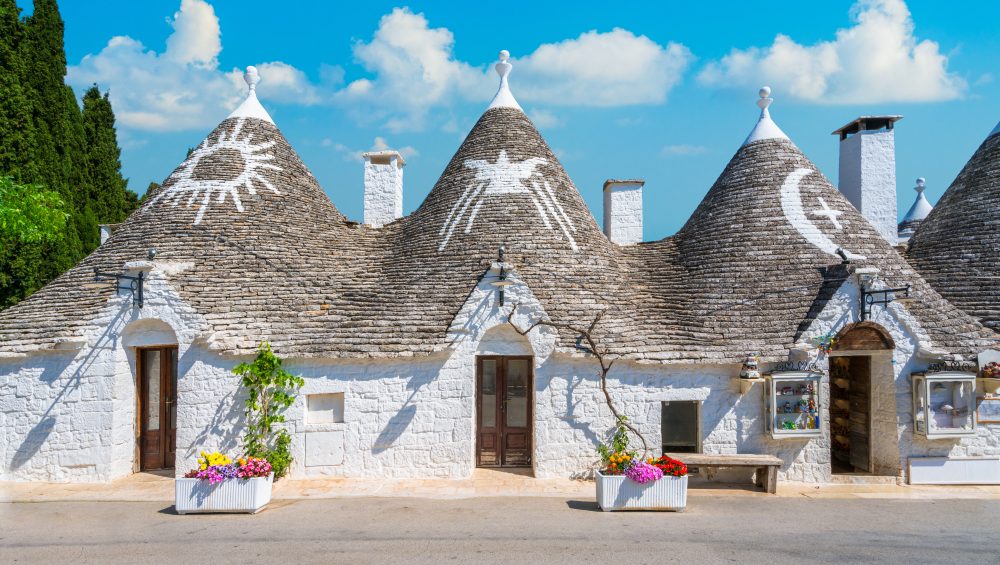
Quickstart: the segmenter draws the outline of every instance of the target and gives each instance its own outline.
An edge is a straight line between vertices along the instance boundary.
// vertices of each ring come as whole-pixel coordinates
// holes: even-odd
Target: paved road
[[[259,515],[177,515],[164,503],[99,503],[69,502],[0,504],[0,563],[75,562],[134,562],[236,563],[571,563],[634,564],[678,561],[760,563],[823,562],[1000,563],[1000,501],[966,500],[836,500],[745,497],[695,498],[686,513],[601,513],[592,502],[547,498],[490,498],[450,500],[356,498],[275,502]]]

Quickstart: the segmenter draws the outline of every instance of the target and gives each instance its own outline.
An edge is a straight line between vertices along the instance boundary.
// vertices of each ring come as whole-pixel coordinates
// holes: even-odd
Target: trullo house
[[[92,255],[28,299],[0,313],[0,479],[24,481],[106,481],[149,469],[190,469],[202,449],[238,452],[243,398],[232,367],[250,358],[265,338],[306,383],[287,415],[295,459],[291,477],[467,477],[479,466],[527,467],[538,477],[586,476],[596,465],[595,445],[615,424],[599,387],[598,364],[574,331],[544,326],[519,334],[539,319],[588,329],[613,362],[607,385],[614,402],[658,451],[766,454],[781,458],[780,480],[829,482],[843,472],[908,480],[912,462],[935,456],[955,473],[993,468],[1000,457],[1000,424],[981,421],[975,362],[999,337],[973,316],[996,323],[997,294],[978,294],[974,305],[953,277],[966,269],[947,257],[933,260],[934,242],[955,248],[951,200],[976,203],[977,183],[996,187],[996,176],[976,175],[977,159],[996,170],[999,136],[992,137],[916,234],[910,254],[917,265],[929,265],[933,288],[874,223],[820,172],[771,119],[769,89],[760,90],[760,118],[680,232],[659,241],[642,242],[642,180],[612,180],[604,185],[604,231],[508,87],[511,65],[501,53],[499,90],[418,209],[403,217],[401,196],[404,160],[391,150],[365,155],[365,222],[350,221],[336,209],[255,96],[256,70],[248,68],[249,95]],[[891,131],[891,119],[875,130],[855,125],[841,132],[843,143]],[[759,358],[763,379],[739,379],[747,356]]]

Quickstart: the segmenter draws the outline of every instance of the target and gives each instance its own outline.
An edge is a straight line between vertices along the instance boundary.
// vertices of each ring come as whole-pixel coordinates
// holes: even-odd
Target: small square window
[[[313,394],[307,395],[307,407],[306,424],[331,423],[339,423],[344,422],[344,393],[328,393],[324,394]]]

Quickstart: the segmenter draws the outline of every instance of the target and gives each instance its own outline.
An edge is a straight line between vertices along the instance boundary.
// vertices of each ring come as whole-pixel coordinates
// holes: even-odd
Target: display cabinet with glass
[[[765,389],[766,424],[767,430],[774,439],[813,437],[819,437],[822,433],[822,420],[820,412],[822,390],[821,386],[822,374],[810,372],[785,372],[766,375],[767,385]]]
[[[913,401],[914,426],[916,433],[931,438],[961,437],[975,434],[976,373],[941,372],[939,373],[913,374],[911,378]]]

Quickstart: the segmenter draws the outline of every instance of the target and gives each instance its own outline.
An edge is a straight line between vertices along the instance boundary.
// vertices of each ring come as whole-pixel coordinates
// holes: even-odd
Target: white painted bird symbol
[[[468,215],[464,231],[468,234],[481,207],[487,198],[510,194],[525,194],[530,198],[546,228],[552,230],[551,216],[568,240],[573,250],[577,251],[577,246],[571,234],[576,228],[555,197],[554,191],[547,180],[533,179],[536,167],[547,164],[545,159],[534,157],[518,162],[510,162],[505,149],[501,150],[496,161],[492,164],[485,160],[468,160],[464,162],[464,167],[476,170],[474,182],[469,185],[452,207],[439,233],[443,238],[439,247],[439,252],[445,248],[455,229]]]

